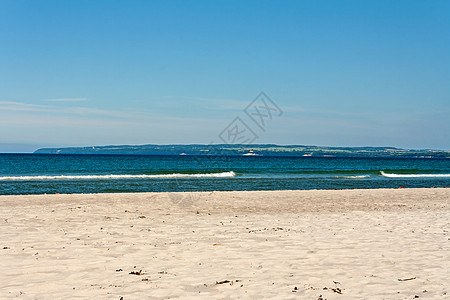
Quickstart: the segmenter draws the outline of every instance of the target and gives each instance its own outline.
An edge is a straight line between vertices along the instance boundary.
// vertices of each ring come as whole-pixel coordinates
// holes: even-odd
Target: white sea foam
[[[352,176],[339,176],[335,178],[351,179],[358,179],[367,178],[371,176],[369,175],[356,175]]]
[[[410,178],[429,177],[445,177],[450,178],[450,174],[400,174],[386,173],[382,171],[380,171],[381,175],[386,177],[395,178]]]
[[[155,174],[149,175],[145,174],[139,175],[79,175],[67,175],[45,176],[6,176],[0,177],[0,180],[16,180],[27,181],[50,180],[63,180],[80,179],[84,180],[97,179],[101,179],[105,180],[112,179],[153,179],[176,178],[222,178],[233,177],[237,175],[232,171],[227,172],[213,173],[187,174],[176,173],[172,174]]]

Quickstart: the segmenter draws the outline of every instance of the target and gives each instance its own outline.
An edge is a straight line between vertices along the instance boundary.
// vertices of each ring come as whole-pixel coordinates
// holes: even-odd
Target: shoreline
[[[413,299],[416,295],[423,299],[439,299],[448,296],[449,245],[450,188],[406,188],[402,189],[367,189],[333,190],[140,193],[32,195],[0,196],[0,264],[2,268],[0,298],[38,299],[59,298],[91,299],[95,297],[113,299],[228,299]]]
[[[383,187],[379,188],[353,188],[331,189],[302,189],[294,190],[290,189],[280,190],[224,190],[202,191],[169,191],[147,192],[149,191],[141,192],[105,192],[95,193],[97,192],[89,193],[56,193],[46,194],[48,193],[40,194],[0,194],[0,202],[2,197],[9,197],[36,196],[42,196],[65,195],[113,195],[117,194],[124,195],[154,194],[187,193],[200,194],[207,193],[228,193],[235,192],[244,193],[251,192],[249,193],[258,192],[292,192],[315,191],[352,191],[356,190],[360,191],[383,190],[413,190],[436,189],[450,189],[450,186],[446,187],[399,187],[387,188]]]
[[[150,200],[153,207],[166,207],[170,210],[189,211],[202,208],[207,209],[214,205],[215,210],[223,209],[224,213],[229,211],[230,206],[223,199],[229,197],[233,198],[235,211],[248,210],[250,201],[254,210],[262,209],[277,212],[295,211],[304,212],[313,209],[321,209],[325,211],[341,211],[357,209],[365,211],[376,210],[386,210],[394,208],[399,205],[411,204],[410,209],[416,209],[440,207],[436,198],[445,197],[450,200],[450,188],[443,187],[435,188],[400,188],[358,189],[314,190],[268,190],[246,191],[201,191],[169,192],[145,192],[61,194],[0,195],[0,205],[14,206],[31,205],[46,205],[54,203],[68,203],[73,202],[88,203],[92,201],[99,203],[125,203],[142,205]],[[401,195],[400,199],[395,199],[397,195]],[[310,201],[316,198],[320,201]],[[367,201],[368,196],[372,201]]]

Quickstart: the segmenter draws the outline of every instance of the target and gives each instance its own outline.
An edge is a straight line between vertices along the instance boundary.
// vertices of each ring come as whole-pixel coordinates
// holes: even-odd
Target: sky
[[[29,152],[41,147],[135,144],[164,144],[221,143],[220,134],[237,118],[255,133],[255,143],[263,143],[338,146],[387,146],[417,149],[450,149],[450,1],[369,1],[284,1],[188,1],[83,1],[45,1],[0,0],[0,152]],[[283,112],[266,119],[264,128],[259,127],[243,110],[263,91]]]

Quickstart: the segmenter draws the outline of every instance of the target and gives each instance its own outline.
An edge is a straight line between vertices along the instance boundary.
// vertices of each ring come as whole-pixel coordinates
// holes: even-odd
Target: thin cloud
[[[86,101],[89,99],[87,98],[58,98],[54,99],[45,99],[41,101],[52,102],[77,102]]]
[[[178,100],[182,99],[188,101],[192,104],[202,107],[206,109],[214,109],[235,110],[240,110],[245,108],[253,99],[249,101],[245,101],[232,99],[224,99],[204,98],[200,97],[178,96],[163,96],[164,99],[178,99]]]
[[[43,105],[32,104],[20,102],[8,101],[0,101],[0,110],[21,111],[47,111],[51,109],[51,106]]]
[[[52,119],[57,118],[67,119],[68,118],[88,118],[101,122],[105,122],[105,117],[111,119],[131,122],[138,124],[145,124],[150,120],[167,124],[171,122],[185,124],[197,122],[208,123],[219,120],[219,118],[210,119],[208,118],[180,118],[169,115],[161,114],[156,115],[150,111],[142,110],[138,111],[128,110],[111,110],[83,107],[79,106],[73,107],[59,107],[47,105],[40,105],[20,102],[8,101],[0,101],[0,124],[7,124],[13,120],[24,122],[34,118],[31,116],[45,120],[49,120],[49,114]],[[7,121],[6,116],[12,116],[6,111],[17,112],[25,115],[17,115]]]
[[[0,101],[0,110],[7,111],[21,111],[32,112],[51,113],[75,115],[94,115],[114,117],[125,118],[133,118],[138,113],[126,112],[122,111],[106,110],[93,108],[81,107],[59,107],[48,105],[42,105],[26,103],[21,102],[5,101]]]

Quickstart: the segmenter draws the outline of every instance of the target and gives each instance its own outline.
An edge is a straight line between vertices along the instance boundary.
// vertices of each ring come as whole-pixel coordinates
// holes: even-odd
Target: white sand
[[[450,189],[408,189],[309,191],[174,193],[8,196],[0,196],[0,299],[125,299],[403,299],[448,299],[450,294],[449,281],[450,241],[448,236]]]

